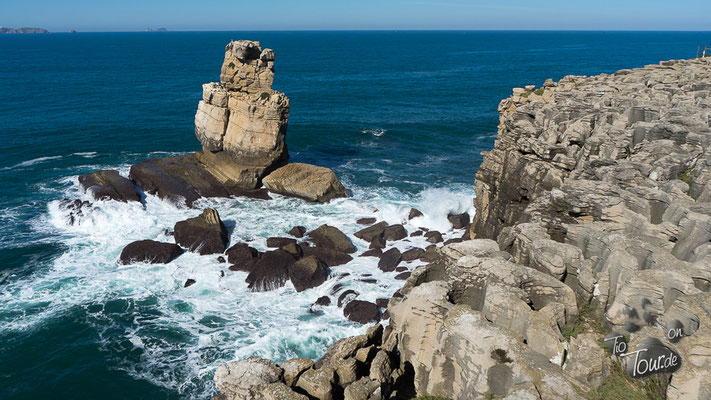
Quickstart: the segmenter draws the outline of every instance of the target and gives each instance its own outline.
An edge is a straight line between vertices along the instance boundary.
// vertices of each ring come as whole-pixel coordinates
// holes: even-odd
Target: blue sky
[[[499,29],[626,30],[711,30],[711,0],[603,0],[591,1],[569,0],[490,1],[472,0],[416,0],[412,1],[392,0],[364,0],[354,1],[332,0],[120,0],[0,0],[0,25],[10,27],[33,26],[59,31],[74,29],[82,31],[117,31],[164,27],[173,30],[251,30],[358,29]]]

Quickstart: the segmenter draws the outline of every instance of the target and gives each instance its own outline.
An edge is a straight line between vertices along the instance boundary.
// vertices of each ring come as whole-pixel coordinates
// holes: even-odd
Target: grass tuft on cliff
[[[615,361],[612,366],[612,371],[603,381],[601,385],[595,390],[588,392],[586,396],[587,400],[665,400],[669,378],[664,375],[655,375],[647,378],[639,379],[632,379],[623,369],[620,363]]]
[[[571,337],[576,337],[583,332],[590,331],[599,335],[604,335],[607,331],[602,321],[594,313],[593,309],[588,305],[582,305],[579,310],[579,315],[576,319],[565,325],[561,333],[566,340],[569,341]]]

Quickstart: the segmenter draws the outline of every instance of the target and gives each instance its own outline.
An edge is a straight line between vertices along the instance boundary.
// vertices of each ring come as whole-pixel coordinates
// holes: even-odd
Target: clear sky
[[[65,0],[0,0],[0,25],[8,27],[40,27],[53,31],[65,31],[71,29],[82,31],[127,31],[163,27],[173,30],[273,30],[374,29],[458,29],[474,30],[505,29],[541,30],[711,30],[711,0],[601,0],[591,1],[569,0],[510,0],[502,1],[466,0],[361,0],[355,1],[333,0]]]

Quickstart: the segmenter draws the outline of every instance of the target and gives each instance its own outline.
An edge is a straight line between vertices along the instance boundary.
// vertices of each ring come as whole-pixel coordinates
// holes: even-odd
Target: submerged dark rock
[[[165,243],[152,240],[141,240],[128,244],[122,251],[120,257],[121,264],[129,264],[137,262],[158,263],[168,263],[183,253],[183,250],[178,245],[170,243]]]
[[[139,193],[132,181],[120,175],[118,171],[114,170],[102,170],[83,175],[80,175],[78,179],[82,187],[88,192],[92,194],[94,198],[98,200],[105,199],[109,199],[126,202],[131,201],[141,202],[141,198]]]
[[[354,300],[346,304],[343,311],[345,317],[352,321],[364,324],[380,320],[380,313],[377,305],[368,301]]]

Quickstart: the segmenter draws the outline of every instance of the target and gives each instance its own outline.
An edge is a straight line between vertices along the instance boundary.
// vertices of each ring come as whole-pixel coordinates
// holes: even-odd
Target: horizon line
[[[71,29],[64,31],[49,31],[43,34],[82,33],[168,33],[172,32],[177,33],[183,32],[187,33],[192,32],[659,32],[702,33],[711,33],[711,30],[699,30],[665,29],[660,30],[652,29],[245,29],[241,30],[237,29],[219,29],[215,30],[203,29],[179,29],[175,30],[166,28],[162,31],[158,30],[163,28],[146,28],[138,30],[109,30],[105,31],[95,30],[80,31],[82,30]],[[42,35],[42,33],[20,33],[18,34],[3,34],[6,35]],[[30,28],[41,29],[45,28],[33,27],[13,28],[14,29]]]

